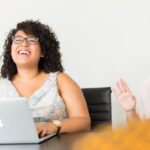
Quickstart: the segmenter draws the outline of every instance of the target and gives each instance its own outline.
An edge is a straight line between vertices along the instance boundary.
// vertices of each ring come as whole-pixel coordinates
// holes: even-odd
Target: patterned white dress
[[[57,87],[57,78],[58,72],[54,72],[56,73],[50,73],[48,80],[44,82],[44,84],[30,96],[31,97],[25,98],[28,100],[30,109],[31,109],[33,117],[35,122],[43,122],[53,120],[61,120],[67,118],[67,114],[66,109],[64,102],[58,92]],[[21,98],[21,97],[18,92],[14,86],[11,81],[6,78],[5,79],[1,78],[0,81],[0,98]]]

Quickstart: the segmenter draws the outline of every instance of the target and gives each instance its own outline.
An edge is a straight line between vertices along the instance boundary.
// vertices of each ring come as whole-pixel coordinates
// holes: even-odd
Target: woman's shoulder
[[[62,72],[58,72],[57,78],[58,82],[74,82],[74,80],[69,76],[71,75],[66,74],[68,73]]]
[[[63,88],[74,88],[72,87],[77,88],[79,88],[78,83],[77,85],[76,80],[75,82],[73,78],[72,80],[72,76],[71,78],[69,74],[68,76],[68,74],[63,72],[59,72],[57,78],[58,87]]]
[[[56,72],[59,78],[68,78],[70,76],[64,72]]]

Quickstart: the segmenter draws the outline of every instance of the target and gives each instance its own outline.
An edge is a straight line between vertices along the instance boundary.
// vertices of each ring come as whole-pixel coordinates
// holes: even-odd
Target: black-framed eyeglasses
[[[29,36],[25,38],[21,36],[14,36],[12,39],[13,43],[18,44],[22,44],[24,41],[25,39],[26,41],[29,45],[33,45],[37,44],[37,43],[39,39],[38,38],[33,36]]]

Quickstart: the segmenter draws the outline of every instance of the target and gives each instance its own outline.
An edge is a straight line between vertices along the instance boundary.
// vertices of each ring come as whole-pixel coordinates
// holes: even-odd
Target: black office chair
[[[91,127],[92,129],[98,125],[110,124],[112,123],[111,106],[111,88],[109,87],[102,87],[100,88],[83,88],[82,90],[87,103],[91,119]]]

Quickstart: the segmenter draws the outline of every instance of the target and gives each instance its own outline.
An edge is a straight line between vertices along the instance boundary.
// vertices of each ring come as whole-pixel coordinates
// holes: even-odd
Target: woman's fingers
[[[131,91],[127,84],[124,80],[121,79],[121,81],[124,87],[127,92],[131,93]]]
[[[119,82],[118,80],[117,85],[121,93],[123,92],[127,92],[131,93],[131,92],[127,84],[123,79],[119,79]]]
[[[119,79],[117,82],[117,88],[112,88],[112,90],[117,97],[119,97],[122,93],[126,92],[126,87],[125,87],[123,82],[122,79]]]
[[[117,80],[117,86],[121,94],[122,93],[127,91],[125,90],[124,85],[121,79],[120,78],[118,82]]]
[[[38,133],[39,137],[44,137],[47,133],[47,129],[43,126],[45,125],[36,125],[36,129]]]
[[[47,130],[43,128],[41,134],[40,132],[40,137],[44,137],[46,135],[47,131]]]

